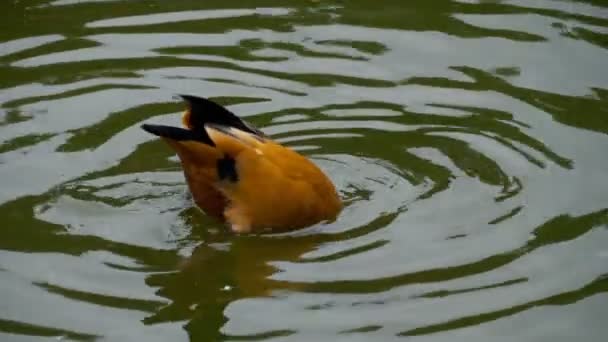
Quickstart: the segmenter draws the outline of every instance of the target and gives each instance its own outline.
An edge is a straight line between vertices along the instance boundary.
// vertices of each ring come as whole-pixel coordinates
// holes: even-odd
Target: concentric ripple
[[[596,1],[482,1],[392,2],[265,2],[249,8],[222,3],[89,1],[60,0],[4,3],[3,22],[13,29],[0,33],[0,262],[0,340],[155,341],[271,340],[289,341],[394,340],[449,341],[492,340],[501,335],[524,341],[566,337],[603,342],[608,300],[608,96],[607,7]],[[160,141],[138,129],[142,122],[178,124],[181,105],[174,95],[186,93],[210,97],[252,122],[277,140],[307,155],[333,179],[346,206],[337,220],[288,233],[237,237],[193,206],[176,156]]]

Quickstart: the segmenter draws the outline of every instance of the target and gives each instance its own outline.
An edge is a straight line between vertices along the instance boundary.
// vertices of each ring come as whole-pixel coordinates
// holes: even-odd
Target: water
[[[0,283],[0,341],[202,341],[225,340],[322,341],[504,341],[605,340],[608,295],[608,5],[602,0],[486,1],[260,1],[252,2],[31,0],[0,3]],[[191,206],[177,159],[163,143],[138,128],[142,122],[177,124],[182,106],[173,94],[187,93],[214,98],[283,142],[311,157],[335,182],[347,206],[336,222],[282,235],[236,236]]]

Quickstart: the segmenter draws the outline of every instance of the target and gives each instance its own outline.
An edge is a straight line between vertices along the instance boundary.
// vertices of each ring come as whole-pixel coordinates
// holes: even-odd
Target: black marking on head
[[[190,130],[176,127],[161,125],[156,125],[144,124],[140,127],[146,131],[157,136],[169,139],[176,141],[196,141],[201,142],[207,144],[211,146],[215,146],[214,142],[211,139],[205,130]]]
[[[178,95],[187,102],[190,111],[189,124],[194,128],[202,129],[207,124],[211,123],[236,128],[253,134],[257,136],[264,137],[264,133],[259,130],[248,123],[244,121],[224,107],[210,100],[203,98],[190,95]]]
[[[235,159],[227,155],[222,158],[217,160],[217,168],[218,176],[220,180],[227,180],[231,182],[237,182],[239,178],[237,172],[236,167],[236,163]]]

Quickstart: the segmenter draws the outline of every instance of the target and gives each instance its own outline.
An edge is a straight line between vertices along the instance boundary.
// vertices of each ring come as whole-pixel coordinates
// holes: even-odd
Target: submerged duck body
[[[242,120],[222,106],[204,98],[182,95],[188,106],[182,117],[184,128],[160,125],[143,124],[143,129],[164,139],[176,152],[180,159],[186,180],[196,205],[208,214],[228,223],[233,231],[241,233],[268,231],[285,231],[304,227],[323,221],[335,219],[341,210],[342,204],[332,182],[314,163],[291,149],[274,142],[261,131]]]

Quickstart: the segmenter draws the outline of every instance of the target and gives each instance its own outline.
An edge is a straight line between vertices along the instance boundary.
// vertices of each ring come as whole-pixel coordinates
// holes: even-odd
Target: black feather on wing
[[[208,99],[190,95],[182,95],[178,95],[187,102],[190,112],[190,123],[194,130],[203,130],[206,124],[216,124],[236,128],[260,137],[265,137],[264,133],[250,124],[244,121],[224,107]]]

